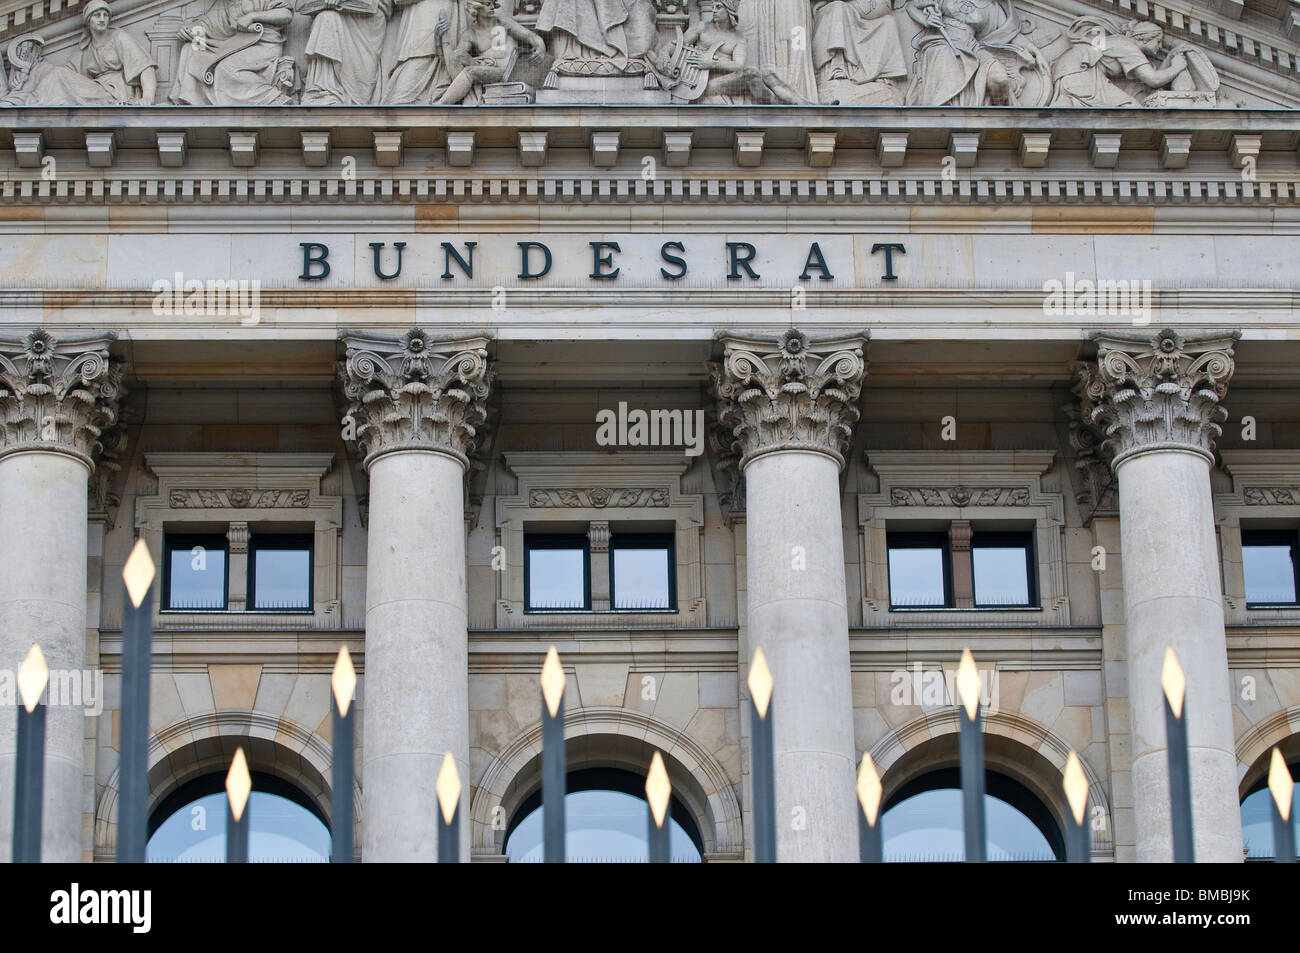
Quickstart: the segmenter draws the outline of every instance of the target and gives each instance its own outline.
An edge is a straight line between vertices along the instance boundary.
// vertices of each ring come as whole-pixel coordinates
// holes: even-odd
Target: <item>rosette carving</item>
[[[810,342],[803,332],[791,328],[774,343],[725,336],[722,362],[709,364],[713,393],[718,403],[718,444],[723,457],[738,457],[741,470],[756,454],[789,449],[813,450],[833,457],[842,469],[860,413],[857,406],[867,367],[863,355],[866,337]]]
[[[116,337],[112,332],[54,335],[40,328],[22,336],[0,335],[0,456],[22,451],[41,450],[66,453],[83,461],[92,471],[108,445],[119,453],[124,436],[119,426],[119,408],[125,392],[122,383],[124,364],[109,354]]]
[[[1074,438],[1080,448],[1092,449],[1115,466],[1130,455],[1156,449],[1194,450],[1212,461],[1215,443],[1228,412],[1221,404],[1234,370],[1233,345],[1238,336],[1235,332],[1185,338],[1172,329],[1164,329],[1153,336],[1097,334],[1098,354],[1095,362],[1078,362],[1074,367],[1074,392],[1080,404],[1079,422],[1094,431],[1093,437],[1081,432]]]
[[[448,453],[467,465],[481,438],[487,417],[486,402],[495,373],[487,354],[488,338],[479,337],[438,340],[422,329],[415,328],[399,336],[347,332],[341,337],[346,353],[339,367],[345,408],[342,422],[344,439],[356,445],[367,468],[377,456],[397,450],[418,449]]]

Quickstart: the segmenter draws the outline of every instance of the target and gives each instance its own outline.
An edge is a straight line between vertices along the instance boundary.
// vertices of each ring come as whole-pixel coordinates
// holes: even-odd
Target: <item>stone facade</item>
[[[1239,808],[1274,745],[1300,760],[1300,607],[1247,604],[1242,531],[1300,527],[1300,339],[1295,314],[1300,128],[1296,24],[1249,0],[1253,15],[1139,4],[1131,22],[1104,3],[718,0],[520,0],[516,3],[222,0],[215,6],[2,0],[0,171],[0,566],[0,671],[12,670],[37,640],[54,667],[103,671],[103,714],[53,708],[47,764],[46,857],[111,861],[116,843],[124,561],[138,537],[159,557],[168,534],[217,533],[229,540],[230,586],[224,611],[156,611],[149,765],[153,808],[192,780],[223,770],[235,748],[329,814],[329,672],[341,644],[358,666],[356,851],[363,860],[430,860],[436,840],[432,784],[446,750],[462,769],[464,856],[501,861],[507,826],[540,786],[538,669],[552,643],[564,661],[570,766],[644,771],[658,749],[709,861],[743,861],[753,849],[747,666],[759,646],[774,669],[779,856],[793,860],[854,859],[853,768],[867,751],[882,771],[885,799],[955,762],[958,724],[947,680],[965,646],[997,686],[985,719],[987,766],[1030,792],[1058,827],[1066,814],[1059,776],[1072,750],[1088,775],[1094,861],[1169,859],[1158,662],[1171,644],[1187,669],[1198,851],[1202,859],[1240,860]],[[968,569],[972,534],[1015,531],[1032,538],[1033,607],[975,606],[966,574],[950,609],[891,605],[888,536],[944,528]],[[271,529],[312,536],[312,606],[301,614],[256,611],[244,583],[251,539]],[[525,535],[546,530],[583,536],[594,554],[588,608],[526,611]],[[604,563],[613,538],[640,527],[672,538],[674,603],[665,609],[618,609]],[[0,805],[12,787],[14,731],[0,723]],[[0,810],[0,859],[10,850],[9,813]],[[779,42],[797,26],[807,48]]]

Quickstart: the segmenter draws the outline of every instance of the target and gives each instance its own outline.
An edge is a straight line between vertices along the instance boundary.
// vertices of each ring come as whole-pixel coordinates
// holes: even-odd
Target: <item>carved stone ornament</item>
[[[392,451],[416,449],[448,453],[467,467],[487,417],[486,402],[495,373],[487,354],[488,338],[478,337],[438,340],[422,329],[415,328],[400,336],[346,332],[341,337],[346,350],[340,369],[346,409],[343,421],[343,440],[356,444],[367,468],[380,455]]]
[[[80,459],[92,472],[110,434],[113,445],[123,437],[117,430],[119,405],[123,394],[123,362],[110,356],[109,349],[117,337],[111,332],[60,335],[56,337],[43,329],[36,329],[23,336],[0,335],[0,457],[17,452],[40,450],[65,453]]]
[[[1191,450],[1213,461],[1214,444],[1228,411],[1220,404],[1234,370],[1233,344],[1239,335],[1235,332],[1186,339],[1172,329],[1164,329],[1152,337],[1105,333],[1097,335],[1098,353],[1096,361],[1075,364],[1075,392],[1081,402],[1080,419],[1104,435],[1103,452],[1110,455],[1113,468],[1133,454],[1162,449]]]
[[[1220,89],[1220,75],[1206,50],[1173,37],[1152,20],[1122,20],[1095,13],[1026,16],[1012,0],[391,0],[213,0],[208,4],[137,5],[89,0],[79,21],[70,16],[9,41],[0,75],[0,105],[264,105],[695,104],[775,103],[874,106],[1236,106]],[[1230,50],[1262,46],[1258,27],[1238,36],[1220,27]]]
[[[718,402],[718,421],[725,434],[721,442],[726,451],[739,456],[741,470],[758,454],[789,449],[813,450],[833,457],[842,469],[860,413],[857,406],[867,367],[863,355],[866,336],[811,343],[802,331],[790,328],[774,344],[757,340],[723,337],[723,361],[709,364],[713,394]]]

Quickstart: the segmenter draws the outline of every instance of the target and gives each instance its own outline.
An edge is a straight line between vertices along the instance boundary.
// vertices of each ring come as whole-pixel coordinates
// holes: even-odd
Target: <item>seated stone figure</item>
[[[305,51],[306,73],[301,103],[313,105],[355,105],[372,103],[380,73],[380,54],[392,8],[392,0],[301,0],[296,11],[313,17]]]
[[[137,41],[122,30],[110,27],[110,10],[106,0],[91,0],[81,12],[85,31],[79,43],[80,52],[63,65],[53,65],[43,60],[35,64],[17,100],[29,105],[89,105],[154,104],[157,76],[155,65]]]
[[[902,105],[902,93],[895,81],[907,77],[907,67],[897,23],[894,18],[890,0],[831,0],[816,9],[812,42],[813,59],[820,102],[827,104],[863,105]]]
[[[738,0],[713,0],[705,22],[693,25],[682,39],[689,51],[688,62],[703,71],[707,71],[708,78],[703,93],[697,101],[706,104],[765,103],[769,102],[804,103],[804,99],[778,76],[774,68],[755,68],[748,65],[748,51],[745,39],[738,31]]]
[[[1066,33],[1071,46],[1052,64],[1055,81],[1051,105],[1062,106],[1216,105],[1219,80],[1217,72],[1203,51],[1184,43],[1163,51],[1164,31],[1155,23],[1132,21],[1123,24],[1099,14],[1077,18]],[[1156,99],[1152,92],[1168,89],[1172,94]]]
[[[284,36],[282,30],[292,21],[293,13],[286,0],[220,0],[206,15],[188,23],[178,34],[186,44],[178,60],[176,78],[169,96],[172,102],[188,105],[272,105],[292,102],[293,60],[283,56]]]
[[[922,29],[913,40],[915,55],[905,99],[906,105],[955,106],[984,106],[988,105],[1043,106],[1051,96],[1050,67],[1037,47],[1022,35],[1022,22],[1011,0],[908,0],[907,13]]]
[[[494,4],[493,0],[468,0],[467,7],[469,18],[454,56],[454,62],[462,67],[438,102],[442,104],[461,104],[473,90],[489,84],[501,82],[518,53],[518,42],[531,44],[533,57],[540,57],[545,51],[544,42],[539,35],[525,28]]]

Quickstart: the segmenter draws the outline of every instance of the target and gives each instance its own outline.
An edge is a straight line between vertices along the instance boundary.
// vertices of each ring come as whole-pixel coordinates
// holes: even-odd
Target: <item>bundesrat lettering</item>
[[[514,242],[520,253],[518,280],[543,279],[551,270],[554,261],[551,249],[542,241],[526,240]],[[751,242],[725,241],[728,281],[759,280],[763,277],[756,269],[757,249]],[[441,242],[444,268],[441,279],[452,280],[459,276],[474,279],[476,241],[465,241],[457,248],[453,242]],[[592,269],[588,277],[597,281],[617,279],[623,270],[615,258],[621,251],[619,241],[588,241],[592,256]],[[371,242],[373,269],[378,279],[389,280],[400,277],[407,242],[397,241],[388,249],[386,242]],[[309,281],[326,279],[330,273],[329,246],[322,242],[299,242],[303,255],[303,267],[298,279]],[[659,255],[664,264],[658,270],[663,280],[676,281],[686,277],[689,267],[685,239],[662,242]],[[797,280],[834,280],[835,276],[819,243],[814,241],[810,245]],[[896,281],[894,254],[907,254],[902,243],[874,243],[871,248],[872,255],[883,252],[884,273],[881,280]]]

